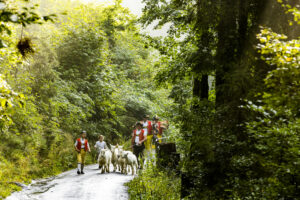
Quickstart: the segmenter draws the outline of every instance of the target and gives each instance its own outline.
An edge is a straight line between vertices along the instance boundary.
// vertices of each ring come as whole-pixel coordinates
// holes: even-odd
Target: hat
[[[147,114],[146,114],[142,117],[147,118],[151,117]]]
[[[153,118],[153,120],[159,120],[159,118],[156,114]]]
[[[142,126],[144,125],[140,122],[136,122],[136,124],[134,125],[138,126],[138,125]]]
[[[82,134],[87,132],[84,130],[83,129],[81,133],[82,133]]]

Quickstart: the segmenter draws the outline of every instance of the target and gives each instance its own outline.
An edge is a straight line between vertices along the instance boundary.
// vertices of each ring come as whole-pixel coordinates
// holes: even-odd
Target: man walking
[[[153,153],[152,150],[152,136],[153,138],[152,131],[152,123],[149,119],[149,115],[144,115],[142,123],[144,132],[144,135],[147,135],[147,140],[145,141],[145,145],[147,160],[150,160],[151,158],[151,154]]]
[[[139,158],[143,159],[143,152],[145,148],[144,142],[147,140],[147,136],[144,134],[144,130],[141,128],[143,127],[142,123],[138,122],[137,121],[136,127],[138,128],[134,130],[133,133],[131,142],[133,150],[133,153],[136,155],[139,167],[140,168],[142,168],[143,161],[142,163],[139,162]]]
[[[94,146],[96,149],[98,153],[98,159],[99,159],[99,155],[102,149],[108,149],[106,142],[104,140],[104,136],[102,135],[99,136],[99,142],[98,140]],[[100,164],[99,166],[99,170],[101,168]],[[99,162],[99,160],[97,161]]]
[[[90,152],[90,147],[87,139],[86,138],[86,131],[82,131],[81,136],[81,137],[76,140],[75,145],[75,149],[77,152],[77,159],[78,163],[77,174],[84,174],[83,168],[84,170],[85,156],[87,151]]]

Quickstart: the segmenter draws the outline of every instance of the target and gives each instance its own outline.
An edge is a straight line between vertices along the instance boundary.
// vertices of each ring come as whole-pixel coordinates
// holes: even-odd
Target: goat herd
[[[110,164],[114,165],[113,166],[113,172],[119,171],[123,174],[126,174],[130,173],[130,169],[133,176],[137,171],[138,167],[138,163],[137,158],[131,151],[125,151],[122,146],[115,146],[111,145],[111,150],[107,148],[105,149],[101,149],[101,150],[98,157],[99,168],[101,171],[101,173],[110,172]]]

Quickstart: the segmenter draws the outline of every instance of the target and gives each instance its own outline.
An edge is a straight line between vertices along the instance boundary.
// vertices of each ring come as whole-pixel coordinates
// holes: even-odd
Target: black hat
[[[136,124],[134,125],[138,126],[138,125],[142,126],[144,125],[140,122],[136,122]]]

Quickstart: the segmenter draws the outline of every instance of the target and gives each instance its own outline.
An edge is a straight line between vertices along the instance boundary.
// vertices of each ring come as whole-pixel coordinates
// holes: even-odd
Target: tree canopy
[[[74,167],[74,140],[82,130],[86,130],[91,143],[95,142],[100,134],[105,135],[109,144],[123,144],[128,147],[133,124],[145,114],[157,115],[170,121],[171,127],[166,133],[169,142],[175,142],[181,155],[180,177],[173,171],[159,169],[152,164],[128,185],[132,199],[147,198],[182,199],[296,199],[299,195],[299,154],[300,148],[299,133],[300,37],[300,19],[299,2],[290,0],[219,0],[143,0],[145,5],[141,19],[135,16],[117,0],[111,5],[85,4],[79,1],[26,0],[17,2],[0,0],[0,113],[0,138],[3,143],[0,147],[0,199],[8,196],[10,192],[20,189],[12,182],[29,182],[33,178],[49,176]],[[141,28],[157,22],[157,29],[167,24],[169,28],[167,37],[153,37],[141,33]],[[96,151],[87,158],[88,164],[95,161]],[[162,192],[152,187],[155,181],[161,188]],[[173,184],[174,193],[168,189],[168,185]]]

